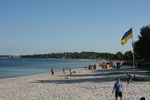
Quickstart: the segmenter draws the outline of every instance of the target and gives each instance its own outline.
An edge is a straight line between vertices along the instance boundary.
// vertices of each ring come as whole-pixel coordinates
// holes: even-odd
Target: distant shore
[[[106,60],[104,59],[86,59],[74,58],[76,59],[70,58],[44,58],[40,57],[42,58],[35,58],[36,59],[57,59],[70,60],[86,60],[93,61],[97,61]],[[0,56],[0,59],[15,58],[20,58],[21,59],[23,57],[17,56]],[[31,59],[35,59],[33,58],[35,57],[32,58],[31,56]],[[27,56],[27,58],[28,58],[28,57]],[[29,59],[30,59],[30,58],[29,57]]]

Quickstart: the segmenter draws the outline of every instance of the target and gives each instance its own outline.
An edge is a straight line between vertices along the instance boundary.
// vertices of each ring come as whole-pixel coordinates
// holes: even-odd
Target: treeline
[[[25,58],[58,58],[73,59],[104,59],[119,60],[126,59],[124,60],[128,59],[132,59],[132,52],[130,51],[128,51],[124,54],[120,53],[122,52],[117,52],[116,54],[110,53],[104,53],[92,52],[88,52],[82,51],[84,52],[71,52],[57,53],[41,54],[27,55],[23,55],[20,57]]]
[[[148,68],[150,69],[150,25],[148,25],[143,27],[142,27],[140,31],[140,35],[138,37],[138,42],[137,40],[134,44],[135,53],[136,57],[136,63],[137,63],[139,67],[143,67]]]
[[[108,53],[104,53],[90,52],[86,52],[82,51],[84,52],[71,52],[57,53],[42,54],[27,55],[21,56],[23,58],[59,58],[74,59],[100,59],[98,58],[110,59],[114,57],[114,54]]]

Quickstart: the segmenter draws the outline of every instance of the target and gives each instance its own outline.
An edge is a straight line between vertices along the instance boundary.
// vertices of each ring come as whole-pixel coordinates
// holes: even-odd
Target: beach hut
[[[115,68],[120,69],[121,63],[121,62],[122,61],[116,60],[112,62],[112,67]]]
[[[110,69],[112,67],[112,63],[111,62],[107,62],[106,65],[106,69]]]
[[[89,70],[93,70],[93,65],[89,65]]]
[[[112,67],[112,63],[109,61],[105,62],[104,62],[99,65],[103,68],[110,69]]]
[[[116,64],[117,65],[116,68],[119,69],[120,69],[120,61],[116,62]]]
[[[97,64],[93,65],[93,69],[96,69],[97,66],[95,65]]]

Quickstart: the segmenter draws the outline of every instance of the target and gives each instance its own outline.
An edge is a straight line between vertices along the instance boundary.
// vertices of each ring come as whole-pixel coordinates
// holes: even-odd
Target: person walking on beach
[[[127,87],[128,87],[130,82],[133,82],[133,78],[131,74],[129,73],[127,73],[128,78]]]
[[[65,69],[63,66],[63,73],[66,74]]]
[[[72,71],[73,70],[69,69],[69,74],[65,76],[67,77],[64,79],[69,79],[70,76],[71,78],[72,72]]]
[[[54,75],[54,70],[55,69],[51,68],[51,75]]]
[[[115,89],[115,97],[116,99],[114,100],[117,100],[119,95],[120,99],[121,100],[123,100],[122,91],[123,91],[123,87],[121,81],[120,83],[120,79],[117,79],[117,81],[114,85],[114,87],[112,93],[112,95]]]
[[[72,75],[72,70],[70,69],[69,68],[70,76]]]

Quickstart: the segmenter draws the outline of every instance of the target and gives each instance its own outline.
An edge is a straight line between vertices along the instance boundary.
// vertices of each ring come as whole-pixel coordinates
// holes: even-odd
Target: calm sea
[[[62,71],[63,67],[65,67],[67,69],[71,69],[69,68],[73,69],[82,67],[87,66],[90,64],[98,64],[103,62],[101,61],[95,61],[81,60],[77,60],[55,59],[48,59],[32,58],[11,58],[7,59],[0,59],[0,78],[7,78],[20,76],[29,75],[35,74],[44,73],[50,72],[51,67],[52,67],[56,70],[54,71]]]

